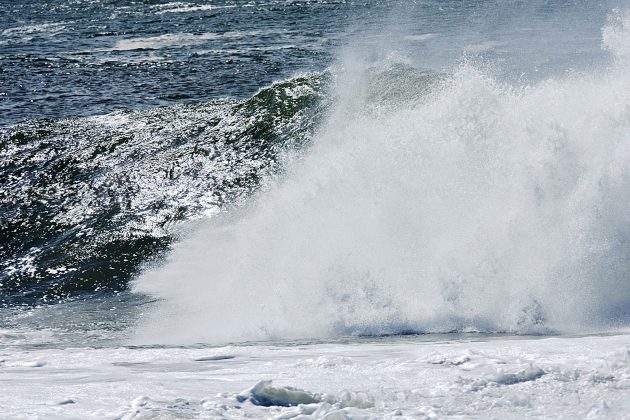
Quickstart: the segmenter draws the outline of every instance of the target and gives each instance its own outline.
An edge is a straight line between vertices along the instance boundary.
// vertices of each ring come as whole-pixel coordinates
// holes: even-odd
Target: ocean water
[[[277,416],[416,417],[553,415],[623,417],[630,378],[627,328],[630,324],[630,5],[623,1],[213,1],[0,1],[0,363],[8,391],[0,400],[6,416],[146,418]],[[418,369],[428,375],[426,384],[413,376]],[[579,404],[567,396],[582,392]]]

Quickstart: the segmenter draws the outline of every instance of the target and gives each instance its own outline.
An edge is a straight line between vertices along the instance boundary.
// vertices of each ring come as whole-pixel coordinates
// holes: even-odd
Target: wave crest
[[[630,214],[627,210],[630,187],[630,77],[624,62],[604,71],[546,80],[525,88],[500,82],[475,67],[464,63],[450,77],[434,77],[423,93],[383,108],[371,101],[373,67],[362,68],[352,61],[337,75],[332,90],[337,100],[306,154],[290,165],[281,183],[258,197],[248,210],[232,218],[211,221],[176,246],[164,264],[145,273],[135,283],[135,290],[161,299],[138,331],[138,341],[225,341],[257,338],[326,336],[342,334],[381,334],[407,332],[494,331],[523,333],[582,332],[628,320],[630,297]],[[397,79],[384,72],[390,92],[411,90]]]

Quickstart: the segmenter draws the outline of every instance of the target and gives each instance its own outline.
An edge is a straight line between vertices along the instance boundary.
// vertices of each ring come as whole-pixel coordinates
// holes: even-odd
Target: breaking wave
[[[630,305],[630,78],[627,50],[630,19],[618,14],[603,31],[603,47],[611,51],[611,65],[581,73],[574,73],[523,86],[502,82],[480,67],[464,62],[448,76],[426,74],[402,64],[371,64],[351,59],[342,62],[328,89],[334,102],[306,150],[287,159],[282,175],[241,209],[196,225],[195,231],[175,245],[164,262],[144,272],[134,283],[134,290],[159,299],[139,324],[137,341],[182,342],[416,332],[491,331],[523,333],[574,332],[606,328],[628,320]]]

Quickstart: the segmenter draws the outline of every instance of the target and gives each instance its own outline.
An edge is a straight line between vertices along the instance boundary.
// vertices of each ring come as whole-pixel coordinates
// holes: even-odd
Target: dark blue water
[[[246,97],[274,80],[286,78],[299,71],[321,70],[328,64],[340,37],[339,27],[347,26],[351,13],[363,13],[367,7],[346,5],[340,2],[306,5],[298,3],[220,1],[212,5],[201,2],[174,3],[153,1],[33,1],[21,2],[3,1],[0,7],[0,125],[32,118],[60,118],[98,114],[121,109],[138,109],[178,103],[194,103],[225,96]]]
[[[566,68],[567,62],[582,63],[599,54],[599,32],[612,2],[562,1],[555,2],[483,1],[292,1],[266,0],[250,1],[228,0],[183,2],[80,0],[56,1],[34,0],[17,2],[2,0],[0,4],[0,127],[28,119],[54,119],[100,114],[115,110],[136,109],[183,103],[195,103],[225,96],[245,98],[275,80],[284,79],[302,71],[321,71],[334,61],[340,47],[349,43],[366,45],[371,55],[399,51],[411,56],[420,66],[438,69],[446,67],[465,52],[488,57],[514,76],[516,67],[527,73],[546,72],[552,68]]]
[[[29,305],[125,292],[130,280],[146,262],[164,255],[178,236],[178,224],[245,203],[265,178],[282,171],[281,153],[306,148],[334,99],[330,87],[340,70],[338,57],[351,55],[358,61],[397,63],[376,78],[381,90],[393,96],[429,89],[428,80],[437,80],[461,60],[476,61],[498,77],[524,84],[546,77],[605,64],[606,52],[600,48],[601,32],[611,8],[624,2],[556,1],[326,1],[232,0],[171,2],[106,0],[20,1],[0,0],[0,301],[5,305]]]

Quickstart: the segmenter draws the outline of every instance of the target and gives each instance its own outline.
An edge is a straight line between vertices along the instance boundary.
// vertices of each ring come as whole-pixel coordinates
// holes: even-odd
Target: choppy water
[[[525,72],[563,69],[599,54],[599,33],[612,2],[551,2],[367,1],[299,1],[269,0],[251,1],[225,0],[213,2],[119,1],[40,1],[17,2],[3,0],[0,4],[0,124],[5,125],[33,118],[54,119],[101,114],[115,110],[142,109],[164,105],[204,102],[211,98],[233,97],[246,98],[273,81],[292,77],[298,72],[322,71],[335,60],[339,47],[348,43],[371,45],[387,40],[389,50],[403,50],[416,58],[421,66],[441,69],[464,52],[482,53],[500,61],[517,62]],[[377,55],[383,52],[376,48],[370,52]]]
[[[464,331],[528,333],[581,332],[627,322],[630,304],[626,242],[630,231],[626,214],[628,118],[628,21],[623,2],[295,1],[225,1],[211,3],[142,1],[0,2],[0,294],[6,324],[15,327],[15,308],[26,308],[20,317],[35,317],[34,325],[61,325],[66,329],[127,328],[140,316],[140,341],[187,341]],[[61,313],[76,314],[77,323],[60,323]],[[69,309],[45,310],[33,307],[50,304]],[[161,336],[175,325],[178,333]],[[182,330],[181,323],[200,326]]]
[[[279,2],[250,2],[230,1],[208,4],[201,2],[112,1],[20,2],[3,1],[0,13],[0,60],[2,68],[1,124],[14,123],[30,118],[49,118],[54,119],[101,114],[115,110],[144,109],[157,106],[204,102],[210,99],[227,97],[246,98],[273,81],[289,77],[300,71],[323,70],[328,63],[341,35],[337,28],[348,23],[347,8],[343,4],[325,3],[308,5]]]

